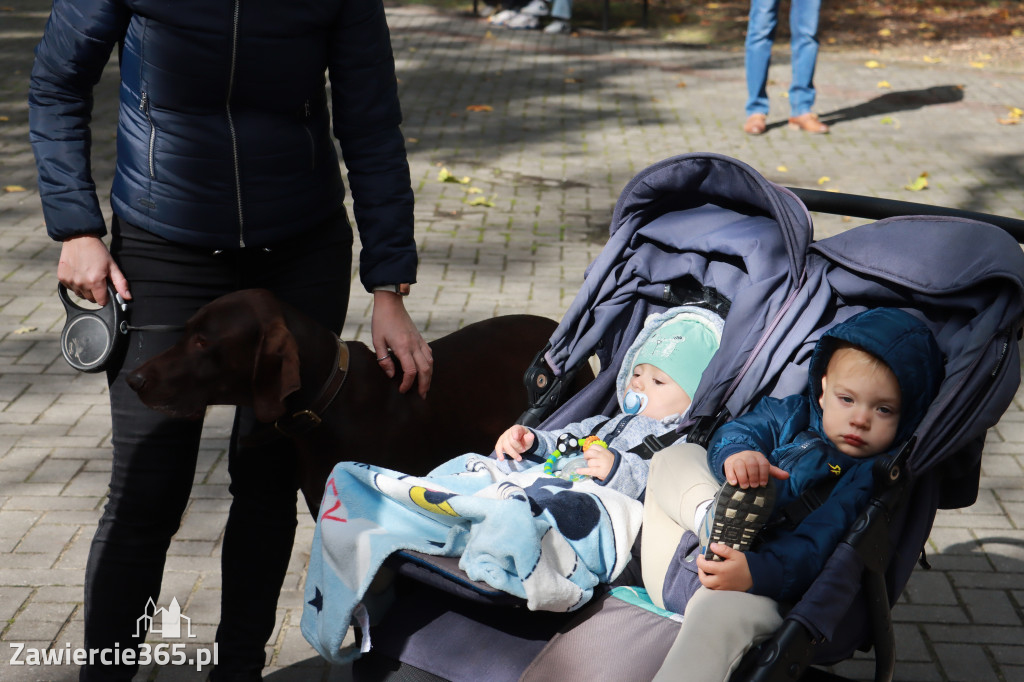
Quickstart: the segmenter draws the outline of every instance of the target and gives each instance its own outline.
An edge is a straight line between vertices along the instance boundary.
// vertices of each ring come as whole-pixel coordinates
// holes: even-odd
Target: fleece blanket
[[[439,467],[425,477],[413,477],[391,470],[352,462],[338,463],[329,479],[317,521],[305,589],[305,605],[301,623],[302,634],[327,659],[338,664],[350,661],[369,649],[369,615],[364,605],[367,590],[387,556],[399,550],[413,550],[433,555],[461,557],[459,566],[472,578],[527,600],[528,609],[570,612],[589,601],[597,584],[613,580],[626,566],[642,520],[642,503],[589,480],[571,482],[544,474],[542,464],[514,472],[506,462],[467,454]],[[353,620],[362,628],[361,649],[340,647]]]

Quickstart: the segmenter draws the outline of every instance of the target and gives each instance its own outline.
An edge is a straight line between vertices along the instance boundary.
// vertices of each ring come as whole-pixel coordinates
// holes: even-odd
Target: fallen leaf
[[[9,117],[7,116],[0,116],[0,122],[5,122],[9,121]]]
[[[482,194],[483,190],[477,187],[469,187],[465,190],[467,194]]]
[[[492,39],[495,37],[494,36],[490,30],[487,30],[484,35],[485,40],[486,39]]]
[[[687,87],[687,84],[685,82],[681,81],[676,84],[677,89],[678,88],[683,88]]]
[[[495,205],[492,199],[482,196],[478,196],[471,199],[469,198],[463,199],[463,203],[464,203],[470,206],[475,206],[494,207]]]
[[[1008,114],[1005,118],[1001,118],[997,119],[997,122],[1003,125],[1015,125],[1021,122],[1022,117],[1024,117],[1024,110],[1017,107],[1010,107]]]
[[[676,24],[680,24],[684,22],[686,17],[686,13],[675,13],[669,15],[669,20]]]
[[[891,84],[887,81],[883,80],[878,82],[877,87],[881,89],[890,89],[892,88]]]
[[[882,37],[889,37],[893,34],[892,33],[891,29],[885,28],[878,30],[877,34]]]
[[[469,176],[465,176],[461,179],[455,176],[444,166],[439,173],[437,181],[449,183],[464,184],[469,184],[470,180]]]
[[[911,191],[920,191],[926,189],[928,186],[928,172],[922,172],[912,183],[904,186],[904,189]]]
[[[971,67],[981,69],[985,68],[988,64],[986,62],[978,61],[972,61],[969,63]]]
[[[927,55],[922,58],[924,62],[929,63],[939,63],[942,61],[941,58],[932,57]]]
[[[489,112],[493,111],[493,107],[489,105],[468,105],[466,108],[467,111],[476,112]]]
[[[32,332],[37,330],[37,327],[31,326],[33,327],[21,327],[17,329],[12,333],[16,334],[24,334]]]
[[[26,191],[25,187],[18,185],[8,185],[4,187],[4,191],[12,193],[15,192],[22,192]]]
[[[868,60],[865,64],[866,68],[873,69],[882,68],[883,66],[881,63],[875,60]]]
[[[414,137],[406,137],[406,142],[410,144],[415,144],[419,142],[419,139]]]
[[[884,125],[889,125],[893,124],[894,121],[892,117],[887,116],[880,119],[880,123]]]
[[[816,181],[819,186],[831,181],[831,178],[827,176],[822,176]]]
[[[776,170],[783,173],[788,172],[788,168],[784,165],[780,165],[776,167]]]
[[[573,77],[569,77],[564,79],[564,82],[570,84],[582,83],[583,81],[584,80],[577,78]]]

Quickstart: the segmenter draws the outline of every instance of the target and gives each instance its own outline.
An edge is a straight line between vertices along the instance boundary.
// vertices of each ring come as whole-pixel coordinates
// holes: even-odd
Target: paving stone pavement
[[[742,159],[776,182],[1024,217],[1024,126],[997,125],[1010,106],[1024,107],[1024,73],[957,63],[891,62],[872,70],[864,65],[871,55],[822,52],[818,68],[818,111],[838,120],[829,136],[809,136],[785,129],[787,62],[782,46],[772,72],[774,113],[768,135],[751,139],[740,132],[744,96],[742,52],[657,44],[642,36],[557,36],[492,29],[476,18],[412,7],[389,8],[414,183],[421,268],[409,309],[429,339],[491,315],[528,312],[560,318],[581,283],[583,269],[599,252],[615,200],[628,180],[647,165],[678,153],[710,150]],[[56,345],[64,314],[54,292],[58,247],[45,236],[28,136],[26,94],[31,58],[50,8],[46,0],[7,0],[0,9],[0,645],[0,681],[76,680],[74,667],[13,665],[14,642],[46,650],[82,645],[82,578],[89,542],[104,501],[109,470],[109,414],[104,380],[68,369]],[[978,502],[969,509],[939,512],[928,548],[932,571],[917,570],[895,610],[899,681],[1024,680],[1024,391],[989,435]],[[218,611],[220,541],[228,503],[226,461],[229,411],[214,407],[207,420],[191,504],[169,554],[159,606],[177,598],[203,648],[212,641]],[[300,528],[279,609],[278,626],[268,648],[267,680],[346,680],[349,671],[325,667],[299,633],[303,578],[314,526],[299,508]],[[96,93],[94,169],[102,195],[109,191],[116,110],[116,67],[110,66]],[[369,297],[355,294],[343,336],[368,341]],[[206,677],[182,666],[147,666],[136,679],[191,680]],[[815,215],[818,236],[832,234],[864,221]],[[839,667],[854,678],[870,678],[868,658],[858,658]],[[471,178],[470,185],[438,182],[440,168]],[[468,186],[478,187],[493,206],[466,204]],[[916,194],[903,188],[924,171],[930,187]]]

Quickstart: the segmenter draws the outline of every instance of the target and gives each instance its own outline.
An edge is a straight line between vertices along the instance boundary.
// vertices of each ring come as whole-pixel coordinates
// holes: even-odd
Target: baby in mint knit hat
[[[557,451],[565,452],[565,443],[575,441],[587,444],[582,456],[554,465],[549,458],[547,466],[554,473],[571,470],[575,477],[586,476],[635,498],[641,494],[646,486],[648,462],[639,452],[633,452],[649,434],[660,436],[671,431],[685,416],[704,371],[719,346],[723,322],[719,316],[702,308],[683,306],[649,316],[643,328],[625,354],[617,379],[618,396],[622,412],[613,418],[597,415],[554,431],[542,431],[515,424],[498,439],[495,447],[496,457],[541,462]]]

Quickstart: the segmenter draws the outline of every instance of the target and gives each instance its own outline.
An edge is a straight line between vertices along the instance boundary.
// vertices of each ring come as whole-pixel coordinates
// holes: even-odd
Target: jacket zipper
[[[240,0],[235,0],[233,12],[231,61],[226,106],[226,112],[231,140],[236,192],[236,198],[239,226],[239,247],[244,249],[244,221],[237,134],[232,117],[231,104],[237,56],[238,30],[240,7]]]
[[[150,179],[155,179],[155,164],[154,160],[155,148],[155,126],[150,115],[148,93],[142,91],[139,109],[144,113],[149,125],[148,163],[148,170]]]

